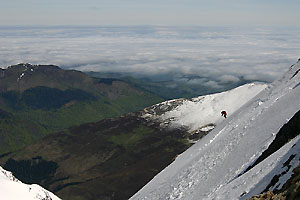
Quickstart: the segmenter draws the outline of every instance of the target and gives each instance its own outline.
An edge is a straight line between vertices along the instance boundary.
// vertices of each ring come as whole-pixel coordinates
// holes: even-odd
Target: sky
[[[294,0],[163,0],[50,0],[0,0],[0,67],[4,68],[18,63],[49,64],[54,64],[66,69],[75,69],[85,71],[120,72],[128,72],[135,75],[162,76],[172,75],[179,81],[184,81],[190,84],[200,84],[216,88],[227,82],[238,82],[242,80],[248,80],[270,82],[281,76],[289,66],[295,63],[300,56],[300,0]],[[194,79],[185,78],[185,74],[199,77]]]
[[[216,26],[225,25],[243,25],[294,26],[299,26],[300,12],[299,13],[300,4],[300,0],[202,0],[108,0],[0,0],[0,25],[201,25],[212,25]]]

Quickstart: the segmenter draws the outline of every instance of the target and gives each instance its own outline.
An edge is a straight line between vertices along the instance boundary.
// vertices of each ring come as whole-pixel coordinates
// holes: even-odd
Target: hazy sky
[[[300,0],[0,0],[0,25],[280,25],[299,25],[300,13]]]
[[[4,67],[22,62],[37,64],[54,64],[62,67],[81,70],[126,72],[149,75],[179,73],[196,75],[202,78],[192,80],[191,84],[199,82],[217,88],[225,82],[237,82],[241,80],[256,80],[269,82],[279,77],[289,66],[297,61],[300,55],[300,0],[151,0],[0,0],[0,67]],[[66,26],[52,26],[54,25],[68,25]]]

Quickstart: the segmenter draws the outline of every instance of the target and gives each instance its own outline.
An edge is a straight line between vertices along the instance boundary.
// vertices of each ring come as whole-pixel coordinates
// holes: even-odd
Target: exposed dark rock
[[[291,119],[290,121],[283,126],[277,134],[274,140],[269,146],[255,162],[242,173],[245,173],[261,162],[269,156],[278,150],[287,143],[298,135],[300,134],[300,111],[298,111]]]

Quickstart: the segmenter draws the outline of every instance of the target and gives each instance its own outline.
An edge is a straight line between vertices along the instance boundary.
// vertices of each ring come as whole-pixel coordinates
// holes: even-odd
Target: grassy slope
[[[24,172],[29,167],[37,170],[35,158],[40,156],[53,166],[55,162],[58,167],[54,173],[45,175],[40,181],[34,180],[54,192],[63,199],[67,200],[94,199],[127,199],[143,186],[156,174],[173,161],[176,155],[187,149],[189,145],[184,135],[185,133],[178,130],[163,131],[153,125],[150,126],[135,114],[130,114],[119,118],[113,119],[108,119],[95,123],[91,123],[71,128],[66,131],[51,135],[34,144],[27,147],[23,150],[2,159],[2,166],[9,157],[19,162],[10,160],[4,167],[13,171],[20,180],[29,180],[24,176]],[[17,169],[23,173],[16,173]],[[26,161],[28,166],[25,166]]]
[[[67,71],[55,66],[36,66],[24,64],[20,64],[0,71],[0,109],[12,114],[14,120],[1,121],[0,134],[0,141],[2,141],[2,145],[0,149],[0,154],[16,150],[50,133],[58,131],[79,124],[98,121],[106,118],[117,117],[125,113],[139,110],[162,101],[162,99],[145,91],[138,89],[123,81],[92,78],[81,72],[72,70]],[[20,79],[23,73],[26,74]]]
[[[27,108],[16,111],[12,111],[15,115],[21,119],[28,119],[37,123],[46,128],[49,133],[54,131],[58,131],[71,126],[78,125],[84,123],[91,122],[95,122],[107,118],[117,117],[128,112],[136,111],[153,104],[159,102],[161,99],[146,93],[142,96],[133,93],[128,95],[124,96],[111,100],[107,98],[103,97],[93,101],[83,102],[75,102],[57,109],[46,110],[40,109],[33,109]]]
[[[27,144],[29,144],[46,135],[46,130],[42,127],[37,124],[33,123],[29,121],[15,119],[11,118],[12,119],[0,119],[0,154],[10,152],[25,146]]]

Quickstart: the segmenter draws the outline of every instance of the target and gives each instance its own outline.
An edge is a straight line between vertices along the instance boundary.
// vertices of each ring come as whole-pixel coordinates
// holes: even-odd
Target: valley
[[[299,112],[293,117],[295,102],[289,100],[297,97],[291,91],[297,91],[297,68],[299,64],[296,64],[280,79],[271,84],[256,83],[246,84],[225,92],[201,96],[190,99],[175,99],[157,103],[134,112],[129,112],[130,109],[137,109],[137,105],[129,101],[126,108],[117,115],[87,120],[82,112],[88,113],[89,109],[79,107],[84,104],[96,108],[95,104],[101,97],[110,100],[109,104],[94,110],[87,115],[113,105],[113,101],[120,101],[125,95],[137,91],[137,94],[147,94],[158,101],[159,97],[134,89],[126,94],[127,88],[122,92],[119,87],[114,91],[115,84],[129,84],[117,79],[96,79],[96,89],[101,95],[89,89],[67,87],[58,89],[45,86],[39,86],[11,93],[2,92],[3,109],[0,113],[1,118],[7,127],[6,135],[11,136],[15,134],[12,144],[23,143],[11,151],[6,150],[10,148],[7,142],[10,138],[3,140],[4,153],[0,157],[0,164],[5,169],[13,172],[16,178],[27,184],[38,184],[63,199],[70,200],[102,199],[106,200],[139,199],[156,199],[174,197],[180,199],[192,199],[202,195],[203,198],[221,198],[246,199],[263,192],[273,191],[272,195],[296,196],[295,192],[291,192],[297,179],[297,174],[286,182],[281,182],[281,176],[288,180],[285,174],[297,173],[298,145],[299,125]],[[37,112],[47,115],[52,112],[57,114],[77,105],[83,118],[66,124],[60,119],[61,125],[57,126],[51,119],[33,118]],[[195,189],[203,178],[210,180],[209,184],[214,188],[215,176],[221,177],[227,173],[225,169],[218,167],[224,159],[225,166],[237,167],[232,180],[227,183],[229,176],[233,176],[230,172],[223,181],[223,186],[209,194],[210,188],[202,187],[195,197],[194,192],[185,193]],[[292,106],[272,120],[280,121],[275,128],[269,117],[276,109],[268,109],[274,105],[281,110],[288,101]],[[228,118],[223,118],[219,112],[224,109],[229,113]],[[272,178],[271,184],[265,185],[264,176]],[[169,188],[179,180],[179,186],[173,190]],[[265,169],[261,176],[256,176],[256,171]],[[247,145],[251,145],[246,153],[242,153]],[[69,113],[68,120],[73,118],[75,113]],[[279,154],[280,161],[271,160]],[[236,157],[233,149],[240,148]],[[24,116],[28,109],[32,115]],[[268,129],[274,130],[270,138]],[[241,183],[248,183],[247,187],[241,187]],[[281,163],[288,167],[284,172]],[[18,134],[18,129],[28,134]],[[30,132],[35,125],[36,133]],[[101,93],[99,83],[105,91]],[[203,160],[201,152],[204,152],[205,162]],[[56,97],[56,101],[46,101]],[[183,169],[190,171],[188,176],[183,175],[188,171]],[[284,120],[287,125],[280,126]],[[175,173],[180,173],[180,180]],[[23,124],[23,129],[17,128]],[[246,135],[253,130],[252,135]],[[256,135],[258,130],[262,135]],[[239,164],[245,167],[239,169]],[[259,195],[264,198],[265,193]],[[5,139],[5,134],[0,135]],[[160,190],[155,186],[160,185]],[[262,124],[266,124],[266,130]],[[254,151],[256,158],[252,155]],[[286,116],[287,120],[281,116]]]
[[[119,117],[113,117],[94,122],[84,123],[80,125],[68,124],[70,127],[62,129],[50,134],[45,130],[45,136],[40,139],[35,138],[22,149],[17,149],[10,153],[3,154],[0,158],[0,164],[7,170],[12,171],[17,178],[28,184],[36,183],[53,192],[63,199],[128,199],[154,177],[158,173],[175,160],[177,156],[186,150],[193,144],[206,135],[218,124],[223,120],[219,110],[227,107],[228,112],[232,113],[265,88],[267,84],[257,83],[255,84],[247,84],[226,92],[189,99],[175,99],[150,106],[135,112],[124,113]],[[22,109],[30,109],[32,113],[41,113],[48,114],[52,112],[58,113],[69,108],[64,105],[76,98],[80,106],[80,101],[94,108],[96,113],[100,111],[93,102],[97,101],[97,93],[88,93],[83,90],[76,91],[77,95],[73,95],[74,90],[61,90],[40,86],[25,91],[17,99],[15,105],[21,107],[16,116],[23,116]],[[46,100],[56,98],[56,102],[26,101],[27,95],[34,99],[40,99],[39,94],[43,94]],[[41,115],[36,115],[41,118],[32,120],[41,123],[55,124],[52,120],[64,121],[52,114],[52,119],[42,121]],[[118,82],[118,79],[99,79],[106,84],[102,87],[113,87],[114,82]],[[190,123],[177,121],[184,116],[195,116],[186,120]],[[70,114],[68,120],[74,123],[74,115]],[[87,108],[79,110],[83,112],[89,112]],[[231,102],[239,100],[239,104],[232,104]],[[79,111],[78,116],[83,115]],[[110,90],[112,96],[114,91]],[[122,99],[117,97],[116,101]],[[132,90],[127,92],[132,94]],[[121,95],[118,93],[113,96]]]
[[[128,112],[136,111],[152,104],[162,101],[162,99],[143,90],[138,89],[126,82],[115,79],[103,79],[90,77],[84,73],[73,70],[64,70],[55,65],[46,65],[17,64],[19,65],[10,66],[6,69],[1,69],[0,74],[0,107],[1,113],[0,122],[2,125],[0,128],[0,135],[1,141],[6,144],[0,147],[0,154],[16,150],[48,134],[59,131],[72,126],[90,122],[95,122],[106,118],[117,117]]]

